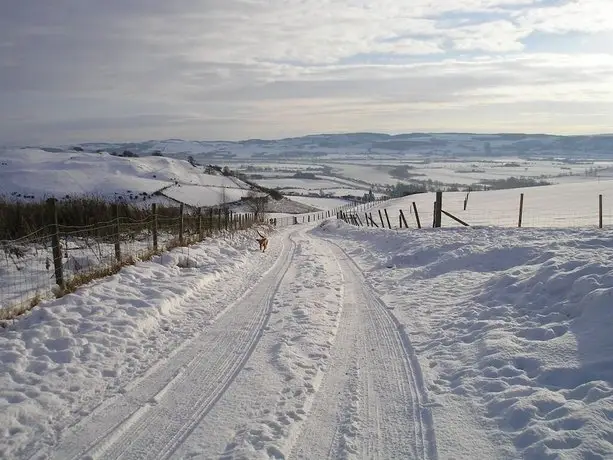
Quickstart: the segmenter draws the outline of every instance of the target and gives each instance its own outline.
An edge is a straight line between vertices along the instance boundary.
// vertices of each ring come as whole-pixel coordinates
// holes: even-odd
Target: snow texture
[[[407,233],[350,227],[346,224],[334,222],[323,226],[318,232],[341,246],[368,275],[369,281],[398,319],[414,345],[431,399],[439,455],[443,458],[497,458],[554,459],[612,458],[613,454],[613,363],[611,359],[613,343],[609,329],[613,316],[610,306],[613,290],[613,231],[554,229],[433,229]]]
[[[461,192],[443,192],[443,209],[472,226],[490,226],[517,227],[519,219],[520,194],[524,194],[522,227],[596,227],[599,222],[599,195],[603,195],[603,225],[613,225],[613,180],[603,180],[598,182],[594,181],[587,183],[572,183],[516,189],[470,192],[466,211],[463,206],[467,193]],[[416,203],[422,227],[431,227],[433,220],[433,204],[435,200],[435,193],[422,193],[387,201],[380,205],[380,209],[386,208],[397,227],[399,211],[401,208],[410,228],[417,228],[416,221],[412,208],[412,202]],[[456,227],[462,225],[443,214],[442,219],[442,227]],[[369,210],[375,219],[377,209]]]
[[[47,197],[63,198],[68,195],[85,195],[143,201],[143,197],[150,198],[153,193],[164,190],[169,197],[176,199],[186,198],[189,202],[203,203],[202,206],[219,204],[222,196],[238,199],[245,194],[249,186],[235,178],[220,175],[206,174],[203,168],[193,166],[187,161],[154,156],[133,158],[118,157],[105,153],[69,152],[49,152],[37,149],[13,149],[4,151],[0,150],[0,194],[18,199],[27,199],[37,201]]]
[[[613,337],[610,332],[613,285],[613,231],[605,229],[460,227],[401,231],[351,226],[334,218],[321,222],[265,231],[271,238],[267,252],[259,252],[253,230],[206,241],[127,268],[107,279],[96,281],[63,299],[45,302],[0,332],[0,434],[0,458],[102,459],[170,458],[275,459],[287,458],[472,459],[613,459]]]

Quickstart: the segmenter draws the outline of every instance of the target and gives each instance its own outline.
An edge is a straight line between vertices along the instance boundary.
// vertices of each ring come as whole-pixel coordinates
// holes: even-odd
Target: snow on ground
[[[0,456],[4,458],[237,458],[520,459],[613,459],[613,338],[609,331],[613,316],[613,230],[554,228],[509,228],[489,227],[395,230],[355,227],[331,218],[321,224],[294,225],[271,231],[269,250],[260,253],[250,231],[174,251],[160,258],[123,269],[117,276],[95,282],[60,300],[46,302],[0,332],[0,411]],[[523,190],[529,203],[546,213],[556,195],[566,200],[565,206],[587,207],[582,199],[596,192],[568,184],[569,192],[553,187]],[[487,204],[497,192],[470,195],[469,207]],[[464,195],[445,194],[445,203],[455,207]],[[416,196],[395,202],[404,209]],[[518,199],[519,190],[506,191]],[[431,204],[433,195],[421,197]]]
[[[156,191],[177,183],[186,185],[237,188],[250,188],[237,179],[218,175],[205,174],[203,168],[192,166],[186,161],[153,156],[133,158],[116,157],[106,153],[62,152],[51,152],[35,149],[13,149],[0,152],[0,195],[20,196],[33,196],[33,200],[39,200],[47,196],[62,198],[67,195],[95,195],[107,197],[149,195]]]
[[[554,229],[451,229],[393,232],[388,230],[356,228],[335,221],[320,228],[318,234],[339,244],[358,264],[375,291],[379,293],[407,332],[416,351],[431,399],[439,458],[605,459],[613,457],[613,341],[609,331],[613,316],[610,306],[613,293],[613,231]]]
[[[343,206],[350,204],[350,202],[344,199],[330,198],[309,197],[301,196],[287,196],[289,200],[304,204],[320,210],[325,210],[337,208]]]
[[[273,295],[269,319],[262,337],[249,361],[245,370],[239,374],[223,398],[187,438],[173,458],[208,458],[215,455],[224,458],[283,458],[288,446],[296,439],[321,386],[329,359],[330,350],[334,344],[342,311],[344,294],[342,283],[343,276],[335,260],[326,257],[324,245],[306,235],[298,233],[291,237],[292,244],[289,264],[281,275],[282,279]]]
[[[353,196],[362,196],[369,193],[369,190],[363,189],[336,188],[331,189],[327,189],[324,191],[326,195],[329,195],[334,197]],[[385,195],[382,193],[374,192],[374,196],[379,199]]]
[[[515,158],[499,158],[494,161],[484,158],[477,158],[472,161],[450,162],[435,160],[423,165],[411,165],[415,168],[409,172],[424,174],[426,175],[417,179],[429,179],[446,183],[474,184],[487,179],[502,179],[510,177],[530,177],[538,179],[542,176],[548,181],[555,182],[561,179],[567,181],[569,176],[575,181],[585,177],[585,170],[591,167],[602,167],[609,166],[608,162],[597,162],[593,164],[570,164],[548,160],[530,160]],[[564,175],[563,177],[554,177]]]
[[[466,193],[462,192],[447,192],[443,194],[443,209],[473,226],[486,225],[493,225],[509,227],[518,226],[520,194],[524,193],[524,202],[522,227],[593,227],[598,225],[598,195],[603,194],[603,225],[613,225],[613,180],[603,180],[598,182],[558,184],[547,186],[470,193],[466,212],[462,209]],[[435,193],[424,193],[391,200],[382,203],[379,208],[386,208],[397,227],[399,210],[403,210],[409,227],[416,228],[416,221],[412,209],[412,202],[416,203],[422,226],[431,228],[433,220],[433,204],[435,200]],[[448,217],[443,215],[443,227],[461,225]]]
[[[262,179],[257,181],[258,185],[269,188],[277,188],[283,190],[291,191],[293,189],[311,190],[318,191],[322,189],[339,188],[339,183],[329,180],[308,179],[288,178],[276,178],[274,179]]]
[[[321,179],[330,180],[339,184],[342,185],[355,188],[359,190],[368,190],[368,186],[363,183],[354,181],[356,180],[345,178],[341,178],[334,176],[330,176],[318,174],[317,177]]]
[[[240,297],[243,292],[258,281],[275,262],[282,248],[273,244],[265,254],[258,253],[254,238],[246,232],[206,241],[194,247],[178,249],[147,262],[124,268],[120,273],[109,278],[96,281],[59,300],[44,302],[26,317],[0,331],[0,410],[2,414],[0,448],[0,458],[30,458],[42,445],[57,442],[62,429],[72,424],[94,409],[102,400],[122,394],[123,388],[160,360],[169,359],[171,351],[184,344]]]
[[[379,164],[376,160],[373,160],[371,165],[347,164],[334,163],[333,167],[336,173],[340,174],[347,178],[355,179],[369,183],[392,185],[396,184],[399,181],[388,174],[389,168]]]
[[[193,207],[212,207],[224,203],[230,203],[238,201],[249,195],[249,190],[245,188],[210,186],[181,185],[171,187],[163,191],[163,195]]]

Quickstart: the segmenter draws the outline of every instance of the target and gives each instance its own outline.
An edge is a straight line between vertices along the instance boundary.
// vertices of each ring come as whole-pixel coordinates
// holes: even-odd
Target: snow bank
[[[27,316],[0,331],[0,410],[2,417],[0,444],[0,458],[25,458],[35,453],[40,444],[53,443],[59,429],[88,413],[102,399],[120,391],[123,386],[177,346],[191,337],[250,286],[256,283],[277,258],[280,250],[279,245],[274,245],[264,254],[257,252],[257,246],[250,232],[240,232],[204,242],[194,247],[178,249],[147,262],[124,268],[117,275],[96,281],[61,299],[42,303]]]
[[[439,407],[434,408],[434,419],[440,456],[457,458],[592,459],[612,458],[613,450],[613,336],[609,331],[613,322],[613,231],[554,229],[449,229],[395,232],[353,227],[337,220],[321,224],[316,232],[342,246],[365,270],[371,283],[406,328],[416,349],[432,398]]]

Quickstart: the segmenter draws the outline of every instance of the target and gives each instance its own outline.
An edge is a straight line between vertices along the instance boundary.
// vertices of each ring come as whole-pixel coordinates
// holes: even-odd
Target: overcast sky
[[[0,5],[0,143],[58,143],[84,141],[161,139],[165,138],[216,139],[274,138],[322,132],[380,131],[385,132],[437,131],[591,133],[613,131],[613,0],[1,0]]]

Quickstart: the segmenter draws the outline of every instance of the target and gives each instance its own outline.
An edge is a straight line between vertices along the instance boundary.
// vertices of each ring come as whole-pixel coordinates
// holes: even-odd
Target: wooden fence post
[[[601,193],[599,196],[599,228],[602,229],[603,227],[603,196]]]
[[[392,228],[389,217],[388,213],[386,208],[384,208],[384,212],[388,225],[389,229],[391,229]]]
[[[120,212],[118,202],[113,204],[115,219],[115,257],[117,262],[120,263],[122,259],[121,254],[121,248],[120,244],[121,238],[120,232],[121,230],[120,221]]]
[[[469,191],[466,195],[465,200],[464,198],[463,208],[464,212],[467,208],[467,206],[469,198],[470,190]]]
[[[378,213],[380,218],[381,224],[381,228],[385,228],[385,226],[382,213],[380,209],[378,209]]]
[[[432,227],[435,228],[436,228],[436,215],[437,203],[435,200],[433,203],[433,214],[432,219],[433,219],[432,223]]]
[[[437,191],[436,194],[436,198],[434,222],[434,227],[436,228],[440,228],[442,224],[442,210],[443,192],[441,191]]]
[[[470,226],[469,224],[465,222],[448,212],[444,210],[442,210],[443,215],[444,214],[455,221],[465,226]]]
[[[180,206],[179,208],[180,212],[179,227],[179,241],[180,245],[183,245],[184,241],[184,204],[180,202]]]
[[[222,211],[220,206],[217,211],[218,217],[218,223],[217,228],[218,226],[218,231],[220,232],[222,228],[222,221],[221,217]]]
[[[158,224],[157,207],[156,203],[151,204],[152,220],[152,233],[153,245],[153,249],[156,253],[158,250]]]
[[[203,208],[199,207],[197,213],[197,223],[199,239],[200,241],[204,240],[204,233],[203,224],[202,213],[202,209]]]
[[[62,290],[64,288],[64,283],[62,261],[62,255],[61,251],[59,229],[56,205],[56,198],[50,198],[47,200],[48,210],[48,219],[52,226],[51,241],[52,239],[52,250],[54,265],[54,272],[57,286],[58,284]]]
[[[372,213],[369,213],[369,218],[372,226],[376,227],[377,229],[378,227],[378,226],[374,220],[372,216]]]
[[[367,226],[371,227],[369,226],[371,226],[369,221],[368,214],[369,213],[365,212],[365,219]]]
[[[416,204],[416,202],[413,202],[412,204],[415,216],[418,229],[422,229],[419,216]]]
[[[518,227],[521,228],[522,224],[523,213],[524,195],[525,194],[521,193],[520,196],[519,214],[518,223]]]
[[[402,227],[402,223],[404,223],[405,228],[409,228],[405,217],[403,212],[401,208],[399,211],[400,227],[401,229]]]

